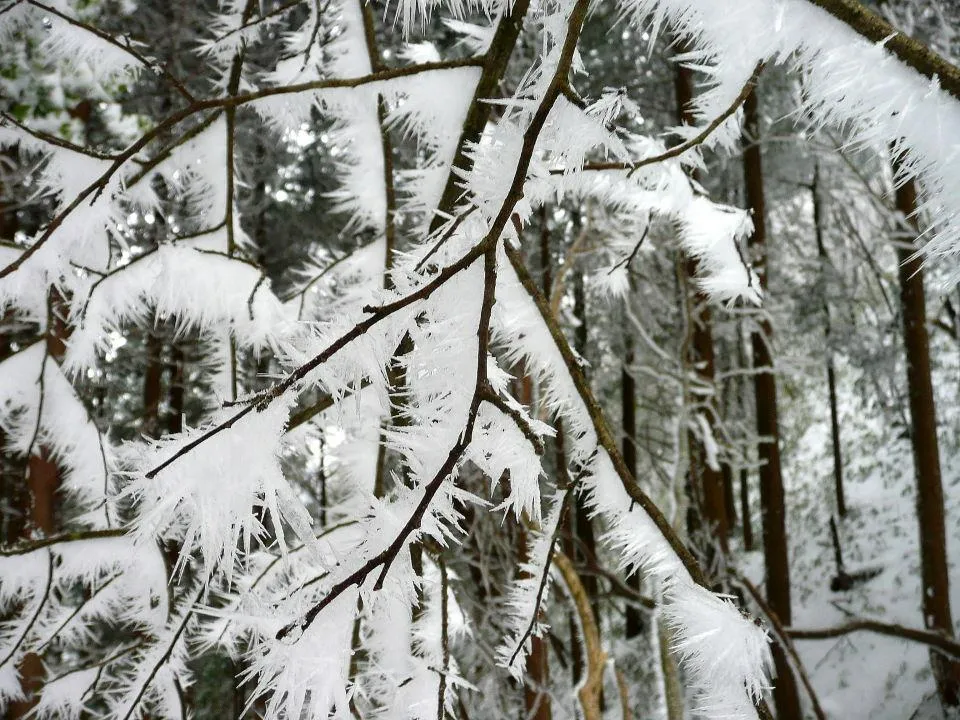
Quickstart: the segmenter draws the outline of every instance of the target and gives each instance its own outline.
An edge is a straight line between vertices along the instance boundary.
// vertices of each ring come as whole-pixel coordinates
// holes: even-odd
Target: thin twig
[[[719,115],[712,120],[702,131],[692,138],[658,155],[631,162],[613,162],[589,163],[584,165],[582,169],[592,171],[615,170],[629,170],[628,177],[640,168],[659,163],[678,157],[703,143],[729,118],[734,115],[752,91],[756,84],[763,67],[763,63],[759,63],[732,103]],[[560,169],[551,170],[551,174],[561,174],[566,171]]]
[[[129,55],[151,72],[159,71],[183,98],[192,103],[196,100],[179,79],[174,76],[168,69],[157,62],[151,60],[140,53],[128,44],[124,44],[111,35],[78,19],[69,16],[51,6],[37,0],[26,0],[31,5],[53,15],[73,26],[89,32],[105,42],[121,50]]]
[[[944,634],[933,631],[922,630],[866,619],[855,619],[843,625],[826,628],[811,628],[807,629],[787,628],[786,633],[792,638],[802,640],[814,640],[836,638],[860,631],[865,631],[915,642],[930,646],[954,658],[960,659],[960,643]]]
[[[564,495],[561,508],[559,512],[557,525],[552,536],[546,559],[540,579],[533,610],[528,625],[516,642],[516,646],[507,664],[511,667],[517,656],[523,649],[527,639],[531,636],[536,625],[544,593],[546,589],[557,543],[561,531],[562,519],[567,511],[573,490],[572,485]]]
[[[771,624],[778,643],[789,656],[791,661],[790,665],[793,671],[797,675],[807,691],[814,713],[818,720],[826,720],[826,716],[820,704],[817,694],[805,670],[802,662],[787,632],[777,617],[775,612],[770,608],[757,589],[749,580],[731,571],[734,580],[748,591],[755,603]]]

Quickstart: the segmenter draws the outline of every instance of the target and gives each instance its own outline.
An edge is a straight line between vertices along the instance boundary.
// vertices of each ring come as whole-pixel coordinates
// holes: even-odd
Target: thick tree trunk
[[[911,228],[899,234],[897,248],[899,263],[900,290],[912,431],[912,439],[917,489],[916,499],[920,536],[922,591],[922,605],[925,628],[953,636],[953,627],[949,597],[949,568],[947,555],[943,496],[926,316],[924,278],[921,258],[913,257],[913,240],[917,233],[916,221],[911,217],[917,208],[916,186],[910,179],[896,189],[896,207]],[[940,699],[944,706],[960,706],[960,663],[949,660],[939,653],[931,652],[930,659]]]
[[[749,478],[749,470],[745,467],[741,467],[739,471],[739,493],[742,536],[745,551],[752,551],[754,546],[752,520],[750,509]],[[735,387],[737,408],[743,418],[749,416],[747,396],[748,382],[745,376],[741,374],[736,381]],[[738,368],[743,372],[747,371],[749,367],[745,346],[742,322],[737,323],[737,346]]]
[[[579,558],[579,565],[591,566],[597,563],[596,540],[593,524],[587,511],[580,503],[576,503],[574,516],[576,524],[577,552],[571,559]],[[573,286],[574,304],[573,313],[578,323],[574,331],[574,347],[579,355],[585,359],[588,337],[588,323],[584,275],[578,270],[574,270]],[[583,576],[582,581],[591,602],[598,627],[602,626],[598,597],[599,587],[597,576],[591,572]]]
[[[170,433],[180,433],[183,428],[183,417],[185,410],[185,355],[182,348],[176,341],[172,343],[170,355],[170,361],[168,365],[169,377],[169,414],[166,420],[166,430]]]
[[[549,665],[548,648],[545,638],[533,637],[531,641],[531,649],[526,662],[527,679],[524,688],[524,701],[527,720],[551,720],[552,715],[549,688]],[[515,385],[517,401],[529,408],[533,402],[533,385],[532,378],[521,366],[518,370]],[[527,552],[527,534],[521,522],[517,536],[518,564],[522,566],[528,559]]]
[[[739,475],[739,485],[742,525],[742,531],[744,551],[753,551],[753,533],[749,502],[749,474],[746,468],[741,468]]]
[[[162,390],[162,354],[163,344],[160,336],[155,330],[148,330],[145,339],[146,366],[144,375],[143,404],[142,432],[146,437],[157,438],[160,434],[160,418],[159,413]]]
[[[23,530],[24,536],[36,532],[46,536],[54,535],[57,529],[57,495],[61,479],[59,469],[48,448],[38,444],[27,460],[26,479],[29,506]],[[44,363],[57,363],[65,353],[68,330],[65,320],[66,307],[62,296],[57,290],[50,290],[48,301],[48,313],[46,333],[47,358]],[[43,685],[44,669],[40,656],[30,653],[22,659],[19,670],[26,696],[23,701],[11,703],[8,709],[8,718],[25,718],[37,702],[37,693]]]
[[[773,331],[768,319],[759,320],[759,331],[752,334],[757,430],[762,439],[758,447],[758,453],[761,464],[759,472],[767,598],[769,605],[781,623],[788,628],[792,624],[789,563],[785,511],[785,495],[781,471],[776,383],[770,349]],[[747,203],[753,214],[754,232],[749,242],[763,291],[767,290],[765,202],[761,151],[759,141],[758,100],[754,89],[744,103],[744,166]],[[777,675],[774,696],[779,720],[798,720],[802,717],[795,680],[783,651],[775,643],[773,653]]]
[[[832,340],[832,331],[829,301],[827,291],[828,264],[829,260],[824,239],[822,209],[819,188],[819,166],[815,166],[813,183],[811,187],[815,233],[823,283],[822,295],[824,318],[824,331],[826,351],[826,363],[831,422],[831,431],[834,469],[835,500],[838,515],[842,518],[846,516],[846,504],[844,490],[842,452],[836,385],[835,369],[831,344]]]
[[[622,418],[622,454],[626,465],[632,476],[636,479],[637,475],[636,431],[636,383],[629,369],[634,359],[632,339],[627,336],[624,361],[621,371],[621,396]],[[646,632],[643,614],[636,605],[630,604],[626,606],[625,621],[625,635],[628,640],[639,636]],[[633,572],[627,578],[627,584],[639,594],[641,582],[639,573]]]
[[[723,476],[719,467],[710,464],[704,444],[692,431],[688,433],[690,483],[693,494],[691,505],[698,510],[704,524],[709,527],[710,536],[715,540],[724,555],[728,552],[729,523]],[[689,259],[684,263],[688,290],[684,300],[689,330],[689,341],[685,363],[695,373],[700,386],[713,389],[715,372],[714,344],[712,332],[712,314],[708,298],[705,294],[695,289],[698,263],[695,259]],[[694,125],[695,120],[690,113],[690,104],[693,98],[692,70],[678,65],[675,74],[675,88],[680,124]],[[717,412],[714,394],[700,401],[707,406],[703,414],[710,432],[714,434]]]

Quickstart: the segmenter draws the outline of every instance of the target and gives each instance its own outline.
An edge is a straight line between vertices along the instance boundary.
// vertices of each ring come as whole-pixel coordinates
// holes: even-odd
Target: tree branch
[[[759,76],[763,69],[763,63],[759,63],[734,100],[721,114],[716,117],[699,133],[694,137],[658,155],[627,163],[619,162],[590,163],[583,165],[584,170],[596,171],[609,170],[629,170],[628,177],[640,168],[678,157],[706,141],[712,133],[737,111],[756,86]],[[562,174],[564,170],[551,170],[551,174]]]
[[[682,541],[659,509],[637,484],[626,467],[619,451],[616,439],[608,427],[601,407],[594,397],[584,374],[563,332],[552,315],[545,299],[524,264],[522,258],[517,250],[507,245],[506,252],[518,279],[536,305],[564,361],[565,366],[590,417],[600,445],[608,454],[626,492],[654,522],[664,538],[669,544],[695,582],[707,588],[703,571],[696,559]]]
[[[774,631],[777,641],[790,657],[790,665],[805,687],[815,715],[820,720],[826,720],[826,716],[819,702],[818,697],[790,638],[774,612],[765,601],[755,586],[748,580],[732,572],[735,581],[747,590],[756,604],[769,621]]]
[[[564,579],[579,619],[583,637],[587,667],[587,671],[577,693],[581,704],[584,720],[600,720],[603,716],[601,711],[600,696],[602,691],[603,671],[606,661],[606,654],[601,645],[599,631],[593,612],[589,597],[570,559],[561,552],[555,552],[553,562]]]
[[[874,43],[880,43],[900,61],[930,80],[936,79],[942,88],[956,99],[960,101],[960,69],[920,42],[903,33],[880,16],[869,10],[856,0],[808,0],[813,4],[819,7],[866,39]]]
[[[937,632],[915,629],[868,619],[856,619],[843,625],[829,628],[809,629],[787,628],[786,633],[792,638],[802,640],[814,640],[836,638],[860,631],[864,631],[907,640],[936,648],[945,654],[960,660],[960,644],[955,640]]]
[[[489,326],[494,300],[496,281],[496,244],[490,244],[484,255],[484,287],[478,328],[477,377],[464,429],[460,436],[451,448],[445,461],[424,489],[424,494],[414,511],[389,546],[340,581],[334,584],[323,598],[306,612],[303,617],[288,624],[278,631],[276,638],[281,641],[295,631],[303,632],[313,621],[320,612],[350,587],[362,584],[374,570],[381,569],[374,587],[375,591],[381,589],[389,568],[414,532],[418,529],[429,506],[443,484],[456,467],[471,442],[481,401],[482,388],[487,384],[487,357],[490,333]]]
[[[125,45],[111,35],[78,19],[69,16],[51,6],[37,0],[27,0],[28,4],[57,17],[71,25],[94,35],[103,41],[115,47],[128,54],[152,73],[158,71],[176,90],[184,98],[191,103],[196,100],[180,80],[173,75],[167,68],[141,54],[129,45]]]

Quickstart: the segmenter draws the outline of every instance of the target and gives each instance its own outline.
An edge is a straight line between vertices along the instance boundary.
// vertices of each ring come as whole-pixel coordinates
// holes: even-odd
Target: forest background
[[[957,149],[960,7],[946,0],[856,2],[546,2],[542,3],[174,2],[11,0],[0,6],[0,707],[7,717],[168,717],[665,718],[698,717],[945,718],[960,706],[960,649],[953,612],[960,599],[960,314],[950,177],[935,176]],[[938,103],[942,124],[924,124],[925,101]],[[859,40],[857,64],[830,50]]]

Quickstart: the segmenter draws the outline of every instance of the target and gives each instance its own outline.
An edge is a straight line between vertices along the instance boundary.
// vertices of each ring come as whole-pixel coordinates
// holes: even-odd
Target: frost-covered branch
[[[489,327],[496,285],[496,246],[492,244],[484,252],[484,276],[483,297],[477,333],[478,337],[477,376],[465,426],[460,436],[448,453],[446,459],[433,477],[424,487],[422,496],[414,511],[390,544],[383,550],[329,589],[322,600],[309,609],[301,618],[283,627],[277,634],[277,639],[282,640],[293,634],[293,641],[297,640],[322,610],[333,602],[348,588],[361,585],[371,573],[379,569],[379,575],[374,585],[374,591],[381,588],[391,565],[412,536],[416,532],[434,497],[457,466],[472,440],[482,399],[482,393],[488,382],[487,373],[487,359],[490,332]]]
[[[195,98],[186,87],[183,82],[171,73],[168,67],[162,65],[155,61],[150,59],[135,49],[130,41],[122,42],[110,34],[65,13],[55,7],[36,0],[23,0],[28,4],[58,18],[66,23],[92,35],[134,58],[143,68],[152,73],[160,74],[185,99],[189,102],[194,102]]]
[[[899,60],[932,81],[936,81],[960,103],[960,68],[943,58],[926,45],[901,32],[882,17],[873,12],[856,0],[808,0],[846,24],[869,41],[880,44],[896,55]]]
[[[755,87],[763,68],[763,63],[759,63],[742,88],[740,92],[726,108],[693,137],[686,140],[660,154],[653,156],[629,162],[597,162],[585,164],[582,169],[592,171],[617,170],[629,170],[628,176],[642,168],[680,157],[707,142],[717,129],[724,125],[741,107]],[[563,172],[561,169],[552,172]]]

